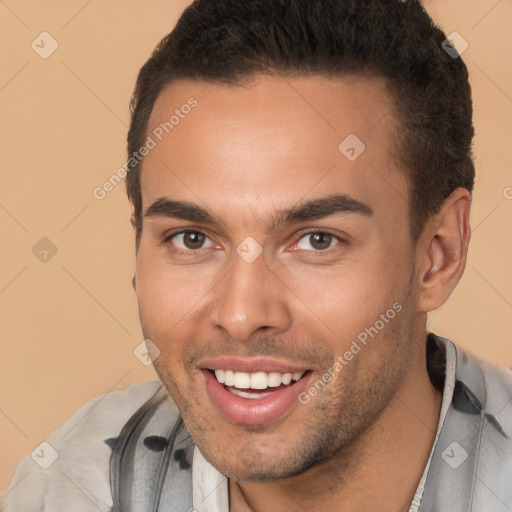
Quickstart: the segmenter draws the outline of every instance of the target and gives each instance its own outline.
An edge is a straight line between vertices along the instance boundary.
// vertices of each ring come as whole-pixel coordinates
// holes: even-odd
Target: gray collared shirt
[[[7,512],[119,512],[154,512],[158,511],[197,512],[229,512],[228,479],[207,462],[194,444],[176,409],[158,381],[131,385],[127,390],[108,393],[88,403],[21,461],[3,499]],[[458,349],[448,340],[430,333],[429,338],[442,356],[439,379],[444,382],[442,403],[437,433],[428,461],[408,512],[512,512],[512,371],[482,362]]]

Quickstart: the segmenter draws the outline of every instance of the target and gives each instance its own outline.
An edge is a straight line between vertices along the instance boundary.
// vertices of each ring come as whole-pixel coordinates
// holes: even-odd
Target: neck
[[[230,482],[231,512],[261,511],[270,510],[281,512],[297,509],[297,503],[302,509],[310,511],[341,510],[348,512],[373,512],[377,505],[380,512],[407,512],[429,457],[436,435],[442,399],[442,394],[431,385],[426,368],[426,350],[418,350],[415,360],[411,360],[410,370],[404,379],[398,391],[378,418],[347,450],[295,477],[272,482]],[[425,334],[421,338],[425,344]]]

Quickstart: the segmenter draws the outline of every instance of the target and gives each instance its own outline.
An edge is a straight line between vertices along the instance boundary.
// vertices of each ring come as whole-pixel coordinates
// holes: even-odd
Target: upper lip
[[[262,357],[243,358],[232,356],[221,356],[223,357],[209,358],[202,359],[198,362],[197,366],[202,369],[217,370],[227,370],[250,373],[263,372],[269,373],[273,372],[282,373],[297,373],[306,371],[311,368],[304,365]]]

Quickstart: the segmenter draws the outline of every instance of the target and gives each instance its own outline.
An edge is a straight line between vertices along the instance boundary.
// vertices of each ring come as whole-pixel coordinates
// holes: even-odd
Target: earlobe
[[[432,217],[425,228],[418,244],[418,265],[420,281],[418,299],[418,312],[428,312],[437,309],[446,301],[459,281],[464,271],[470,237],[470,229],[469,218],[471,202],[470,192],[465,189],[459,187],[446,199],[439,212]]]

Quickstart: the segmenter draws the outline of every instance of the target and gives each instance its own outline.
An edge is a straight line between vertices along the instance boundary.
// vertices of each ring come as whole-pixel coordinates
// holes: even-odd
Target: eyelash
[[[173,246],[173,250],[181,255],[189,256],[193,256],[204,250],[206,248],[201,248],[194,250],[190,249],[186,250],[181,249],[172,244],[172,239],[180,235],[184,235],[192,233],[204,235],[209,241],[212,238],[206,233],[202,231],[194,229],[187,229],[176,232],[172,233],[164,237],[163,244],[169,244]]]
[[[335,245],[324,250],[312,250],[306,251],[310,254],[319,257],[331,254],[339,245],[346,245],[347,241],[344,239],[328,230],[317,229],[302,232],[291,246],[296,246],[304,237],[313,235],[319,233],[331,236],[339,242]],[[211,237],[203,231],[191,229],[186,229],[165,236],[163,243],[168,244],[174,238],[180,235],[183,235],[191,233],[195,233],[203,235],[211,241]],[[190,249],[186,250],[181,249],[174,246],[173,250],[180,253],[180,254],[192,256],[205,249],[206,248],[201,248],[194,250]],[[294,251],[300,251],[300,249],[294,249]]]

